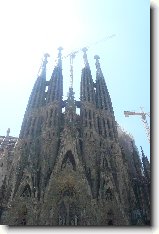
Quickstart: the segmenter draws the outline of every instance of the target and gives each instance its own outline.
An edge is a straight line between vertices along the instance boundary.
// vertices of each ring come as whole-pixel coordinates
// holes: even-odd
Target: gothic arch
[[[21,197],[31,197],[31,189],[28,183],[24,188],[20,196]]]
[[[108,187],[105,192],[105,199],[111,201],[113,200],[113,195],[110,187]]]
[[[64,169],[65,168],[67,163],[71,164],[74,171],[76,171],[76,165],[74,157],[74,155],[73,155],[71,150],[68,150],[64,156],[61,166],[61,169]]]

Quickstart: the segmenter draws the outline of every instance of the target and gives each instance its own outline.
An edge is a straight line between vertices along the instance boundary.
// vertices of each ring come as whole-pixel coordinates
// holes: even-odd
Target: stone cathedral
[[[142,149],[142,162],[140,159],[138,151],[135,145],[134,140],[120,129],[115,119],[111,100],[99,61],[99,56],[94,56],[96,69],[96,80],[93,81],[91,70],[87,57],[86,49],[83,49],[84,67],[81,72],[80,95],[80,101],[75,100],[72,85],[69,89],[67,100],[63,100],[62,48],[59,48],[57,63],[53,70],[50,80],[46,80],[46,67],[48,54],[45,54],[39,75],[36,80],[28,102],[20,133],[19,138],[11,137],[8,131],[7,136],[0,137],[0,168],[1,172],[0,185],[0,224],[11,225],[29,225],[42,226],[46,225],[53,226],[65,225],[70,226],[103,226],[112,225],[116,226],[133,225],[150,225],[150,164]],[[81,114],[77,114],[77,107]]]

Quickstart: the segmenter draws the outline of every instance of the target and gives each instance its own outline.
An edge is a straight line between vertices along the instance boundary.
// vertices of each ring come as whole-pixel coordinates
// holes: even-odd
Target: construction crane
[[[150,143],[150,129],[148,123],[146,119],[146,115],[150,117],[150,113],[146,113],[142,110],[144,109],[140,107],[142,112],[136,112],[128,111],[124,111],[124,113],[125,117],[129,117],[131,115],[136,115],[141,116],[141,119],[144,125],[144,126],[146,133],[149,143]]]
[[[89,45],[90,46],[83,47],[77,50],[73,51],[62,57],[62,59],[64,59],[69,57],[70,59],[70,83],[69,87],[72,88],[73,88],[73,61],[77,53],[80,53],[78,52],[83,51],[84,53],[84,60],[88,59],[86,57],[86,52],[88,49],[89,48],[94,45],[96,45],[100,43],[105,41],[106,40],[110,39],[116,36],[117,35],[113,34],[112,35],[105,37],[104,38]]]
[[[76,51],[69,53],[67,56],[63,57],[65,58],[69,57],[70,59],[70,83],[69,87],[72,88],[73,88],[73,61],[76,55],[76,52],[77,54],[80,50]]]

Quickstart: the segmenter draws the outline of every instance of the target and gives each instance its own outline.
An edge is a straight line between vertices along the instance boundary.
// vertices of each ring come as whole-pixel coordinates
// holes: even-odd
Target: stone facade
[[[125,141],[123,132],[118,130],[113,111],[111,100],[99,62],[99,56],[95,56],[96,64],[96,81],[94,84],[85,49],[83,55],[85,66],[82,70],[81,80],[80,101],[75,101],[74,96],[73,88],[70,86],[67,100],[63,100],[63,80],[62,69],[61,48],[59,48],[58,62],[54,69],[50,80],[46,82],[46,73],[47,55],[45,55],[41,69],[41,72],[36,81],[32,91],[24,117],[18,141],[14,147],[14,156],[8,172],[1,180],[1,207],[0,220],[1,224],[12,225],[77,225],[81,226],[96,225],[141,225],[150,224],[150,167],[147,158],[143,155],[143,167],[141,162],[135,145],[131,138],[127,137]],[[76,114],[76,108],[80,108],[80,114]],[[6,152],[3,158],[8,157]],[[61,111],[65,108],[64,112]]]
[[[2,186],[6,176],[7,178],[10,172],[11,167],[14,155],[14,148],[18,140],[18,138],[10,136],[9,133],[10,133],[10,129],[8,129],[7,132],[6,136],[0,136],[0,189],[1,187]]]

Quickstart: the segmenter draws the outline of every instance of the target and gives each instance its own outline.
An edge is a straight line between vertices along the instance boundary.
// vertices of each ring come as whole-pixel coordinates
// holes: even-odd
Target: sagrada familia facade
[[[101,68],[99,60],[99,56],[95,55],[96,77],[96,81],[94,82],[91,74],[91,70],[87,58],[86,49],[83,50],[84,66],[81,73],[80,94],[80,101],[75,100],[72,86],[70,86],[67,100],[63,100],[63,89],[62,56],[61,52],[62,48],[59,48],[58,59],[50,80],[46,80],[46,67],[48,54],[45,54],[40,73],[34,85],[26,110],[20,132],[19,138],[11,137],[8,131],[6,136],[0,136],[0,224],[15,226],[18,225],[42,225],[56,226],[61,225],[76,226],[102,226],[113,225],[117,226],[132,225],[150,225],[150,164],[142,149],[142,162],[140,159],[139,154],[133,139],[121,130],[116,123],[110,96]],[[76,108],[80,109],[80,114],[77,114]]]

